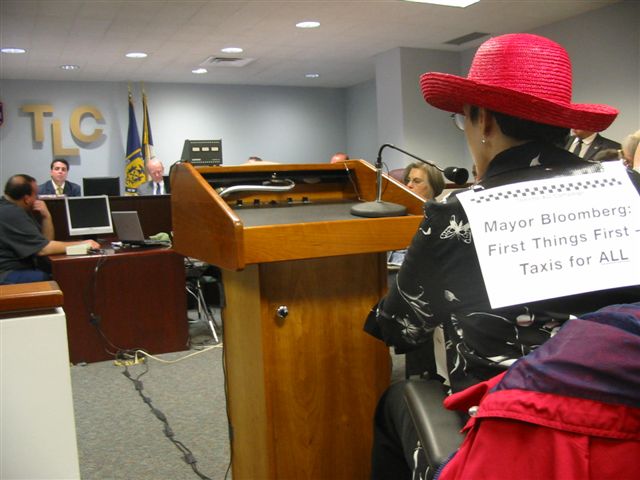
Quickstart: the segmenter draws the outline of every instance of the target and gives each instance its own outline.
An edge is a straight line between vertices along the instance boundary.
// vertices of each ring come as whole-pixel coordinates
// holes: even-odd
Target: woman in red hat
[[[491,308],[467,216],[457,196],[453,194],[443,203],[427,202],[425,216],[409,248],[404,262],[386,297],[373,309],[365,324],[365,330],[394,347],[397,353],[412,351],[427,341],[436,327],[443,326],[446,346],[446,367],[438,373],[447,378],[446,383],[454,393],[503,373],[511,365],[553,336],[567,320],[612,304],[640,302],[640,285],[597,291],[499,308]],[[487,189],[519,182],[592,172],[601,167],[582,160],[561,147],[570,128],[602,132],[617,116],[617,110],[606,105],[572,104],[571,62],[564,48],[549,39],[531,34],[509,34],[490,39],[477,50],[467,78],[441,73],[427,73],[421,76],[420,83],[426,103],[452,113],[457,127],[463,130],[477,171],[478,188]],[[422,455],[416,448],[416,435],[403,398],[403,383],[391,385],[381,399],[376,413],[374,444],[372,455],[372,479],[424,478],[424,468],[417,459]],[[629,175],[640,193],[640,177],[630,170]],[[640,391],[638,387],[636,400],[640,406]]]

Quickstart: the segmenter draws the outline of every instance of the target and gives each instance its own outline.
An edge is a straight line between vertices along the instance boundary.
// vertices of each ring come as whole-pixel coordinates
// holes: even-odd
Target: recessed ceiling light
[[[319,78],[320,76],[320,74],[316,73],[308,73],[304,75],[306,76],[304,77],[309,78]]]
[[[192,72],[194,74],[203,74],[208,73],[208,70],[204,68],[195,68],[197,69],[193,69]]]
[[[65,65],[61,65],[60,68],[64,70],[78,70],[80,67],[78,65],[66,64]]]
[[[306,28],[304,29],[312,28],[316,28],[320,26],[320,22],[314,21],[303,21],[296,24],[297,29],[298,28]]]
[[[454,7],[465,8],[471,5],[480,1],[481,0],[403,0],[416,3],[424,3],[438,5]]]
[[[126,57],[131,58],[146,58],[148,55],[146,53],[142,52],[130,52],[126,54]]]
[[[0,50],[2,53],[19,54],[26,53],[26,50],[22,48],[12,47],[1,48]]]
[[[243,51],[243,49],[239,47],[226,47],[221,49],[221,51],[225,53],[242,53]]]

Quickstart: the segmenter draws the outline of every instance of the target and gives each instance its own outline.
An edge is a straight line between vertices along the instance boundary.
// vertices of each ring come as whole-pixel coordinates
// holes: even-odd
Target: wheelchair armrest
[[[428,461],[435,471],[452,453],[456,451],[464,439],[464,435],[460,431],[463,425],[463,421],[457,412],[446,410],[442,404],[446,396],[441,383],[435,380],[411,380],[406,382],[404,396],[420,441],[422,445]]]

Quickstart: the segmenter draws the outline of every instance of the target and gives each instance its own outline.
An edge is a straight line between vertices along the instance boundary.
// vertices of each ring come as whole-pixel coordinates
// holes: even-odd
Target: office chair
[[[192,297],[196,304],[198,317],[200,319],[204,318],[208,324],[215,342],[220,343],[216,329],[215,318],[211,309],[211,305],[224,309],[225,301],[224,290],[221,278],[221,273],[218,267],[204,263],[193,259],[185,258],[186,276],[186,291]],[[213,287],[214,292],[218,295],[210,295],[211,289],[207,287]]]
[[[640,303],[612,305],[567,321],[554,336],[511,366],[504,372],[446,398],[447,407],[460,411],[467,411],[473,418],[466,426],[466,439],[459,432],[462,424],[460,415],[443,407],[445,393],[440,383],[432,380],[414,380],[407,382],[404,392],[405,400],[429,465],[428,478],[432,478],[444,461],[448,467],[440,473],[447,478],[516,478],[524,476],[523,469],[528,469],[527,478],[563,479],[584,477],[586,471],[591,478],[637,478],[637,459],[640,454],[640,371],[635,367],[640,349]]]
[[[444,408],[443,404],[446,394],[441,381],[430,379],[416,379],[406,381],[404,392],[405,401],[412,419],[429,466],[427,479],[431,479],[442,465],[460,446],[464,438],[461,429],[464,425],[464,421],[459,413]]]

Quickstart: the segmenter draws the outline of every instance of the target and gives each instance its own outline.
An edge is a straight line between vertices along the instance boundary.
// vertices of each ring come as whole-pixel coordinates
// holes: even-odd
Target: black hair
[[[503,134],[517,140],[536,140],[557,145],[563,145],[570,129],[564,127],[560,127],[544,124],[497,112],[487,109],[494,117]],[[475,106],[470,106],[470,120],[473,122],[478,119],[479,107]]]
[[[50,167],[50,169],[53,169],[54,164],[59,162],[65,164],[68,170],[70,169],[68,161],[65,159],[55,159],[51,162]]]
[[[23,197],[31,195],[33,192],[32,184],[36,179],[26,174],[16,174],[9,178],[5,185],[4,194],[13,200],[17,201],[22,199]]]

